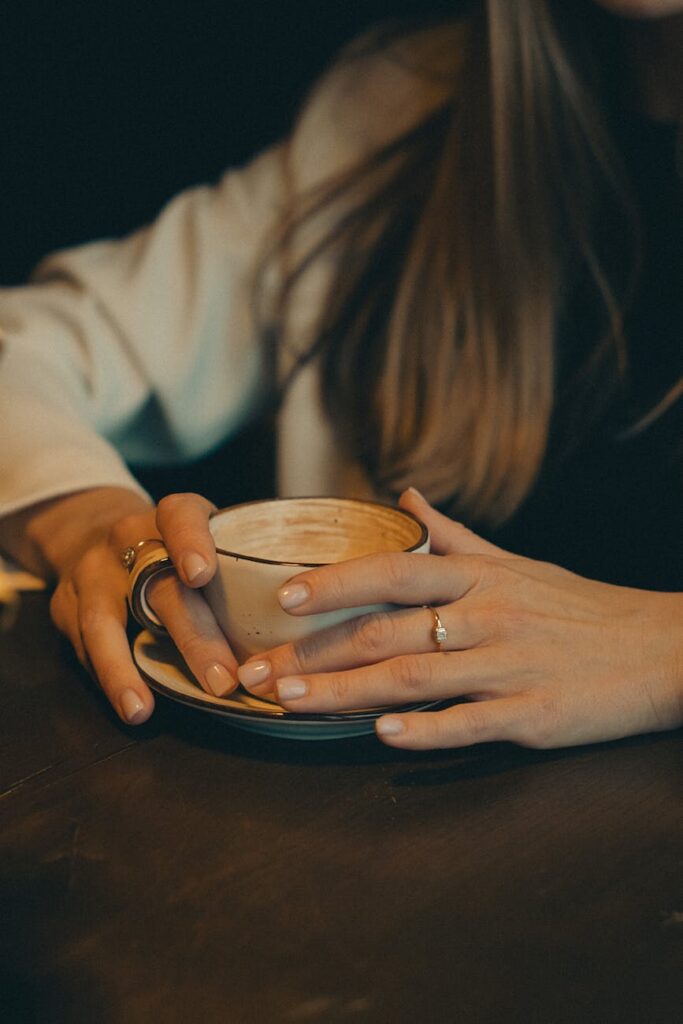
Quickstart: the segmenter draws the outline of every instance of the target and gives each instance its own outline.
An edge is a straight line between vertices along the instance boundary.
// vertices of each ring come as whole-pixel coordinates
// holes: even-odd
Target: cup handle
[[[166,628],[153,611],[147,601],[146,595],[148,583],[162,572],[174,571],[173,563],[165,547],[159,543],[148,554],[141,553],[130,568],[128,595],[128,604],[130,612],[139,625],[157,635],[167,634]]]

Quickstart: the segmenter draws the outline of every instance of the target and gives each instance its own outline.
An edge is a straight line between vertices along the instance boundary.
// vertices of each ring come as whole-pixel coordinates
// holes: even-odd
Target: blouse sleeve
[[[102,241],[57,253],[41,262],[28,285],[0,290],[0,516],[65,492],[112,484],[141,491],[125,464],[169,461],[202,455],[241,426],[257,407],[266,369],[252,312],[251,280],[264,240],[280,211],[283,189],[281,149],[269,150],[243,170],[228,172],[216,186],[189,189],[169,203],[153,224],[120,241]]]

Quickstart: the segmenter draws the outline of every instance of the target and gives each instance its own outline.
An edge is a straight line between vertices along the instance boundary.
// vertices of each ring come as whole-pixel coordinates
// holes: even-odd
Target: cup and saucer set
[[[406,511],[371,501],[323,497],[254,501],[220,511],[211,518],[210,527],[218,554],[218,571],[203,591],[214,615],[240,660],[368,611],[386,609],[386,605],[341,610],[304,617],[287,615],[276,600],[277,589],[295,574],[309,568],[377,552],[398,551],[421,553],[429,552],[429,537],[423,523]],[[303,740],[340,739],[374,732],[374,723],[383,713],[426,709],[442,702],[433,700],[406,705],[315,714],[288,711],[272,700],[254,697],[241,687],[223,699],[202,690],[147,602],[147,585],[160,572],[168,571],[172,564],[162,542],[144,540],[123,552],[123,561],[129,571],[129,606],[134,617],[144,628],[133,643],[133,660],[153,691],[190,708],[217,716],[239,728],[266,735]]]

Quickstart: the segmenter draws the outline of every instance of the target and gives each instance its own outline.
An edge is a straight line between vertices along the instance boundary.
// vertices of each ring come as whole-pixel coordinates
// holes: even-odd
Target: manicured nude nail
[[[308,684],[302,679],[294,677],[280,679],[277,684],[277,695],[280,700],[293,700],[305,696],[308,692]]]
[[[405,726],[401,718],[393,716],[384,716],[377,721],[376,726],[376,732],[383,736],[397,736],[405,731]]]
[[[310,597],[311,593],[310,588],[305,584],[298,583],[294,584],[288,584],[281,588],[278,593],[278,598],[281,605],[286,611],[297,607],[304,603]]]
[[[421,492],[416,488],[411,485],[407,489],[408,493],[410,493],[416,496],[424,503],[428,503],[427,500]]]
[[[237,674],[239,681],[245,686],[249,688],[256,688],[268,681],[271,674],[271,665],[269,661],[264,660],[260,661],[250,661],[238,667]]]
[[[214,695],[218,697],[222,697],[233,690],[235,685],[234,679],[225,667],[217,663],[210,666],[205,672],[205,680],[209,688]]]
[[[197,553],[191,553],[184,556],[182,563],[183,572],[188,582],[192,582],[200,576],[208,567],[207,563],[203,557]]]
[[[122,714],[126,721],[130,724],[136,724],[141,720],[140,713],[144,711],[144,704],[136,692],[131,689],[127,689],[122,694],[120,700],[120,706]]]

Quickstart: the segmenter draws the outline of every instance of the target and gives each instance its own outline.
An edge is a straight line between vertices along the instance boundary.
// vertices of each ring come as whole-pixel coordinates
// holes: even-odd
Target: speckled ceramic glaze
[[[379,552],[428,552],[429,540],[425,526],[411,514],[390,506],[360,500],[323,497],[272,500],[239,505],[222,511],[212,518],[211,529],[219,554],[217,574],[205,589],[207,599],[236,656],[241,660],[277,645],[295,640],[317,630],[368,611],[370,607],[347,609],[310,616],[292,616],[281,609],[276,592],[290,578],[306,568]]]

